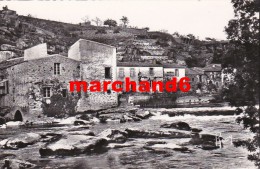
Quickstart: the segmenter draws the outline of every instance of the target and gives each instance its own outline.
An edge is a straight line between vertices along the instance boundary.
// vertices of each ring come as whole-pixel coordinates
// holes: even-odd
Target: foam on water
[[[205,120],[205,121],[217,119],[215,120],[224,119],[236,118],[240,116],[241,115],[222,115],[206,116],[197,116],[189,114],[186,114],[182,116],[177,116],[171,117],[167,114],[163,114],[162,116],[161,112],[157,112],[153,114],[156,116],[152,116],[151,119],[154,120],[170,121],[183,120],[193,120],[191,119],[195,120],[193,119],[201,120]]]

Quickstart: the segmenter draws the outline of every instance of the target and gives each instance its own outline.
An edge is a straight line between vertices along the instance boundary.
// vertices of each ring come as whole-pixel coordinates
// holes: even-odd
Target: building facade
[[[185,67],[174,64],[158,64],[154,63],[136,62],[118,62],[117,65],[117,80],[124,82],[126,77],[129,77],[131,81],[135,81],[137,85],[137,89],[140,81],[147,81],[150,83],[150,87],[152,87],[152,82],[155,81],[162,81],[171,80],[173,76],[174,77],[177,77],[177,81],[178,81],[183,77],[185,77]]]
[[[215,87],[217,91],[218,90],[221,88],[222,84],[222,69],[221,64],[210,64],[206,66],[207,67],[202,68],[206,77],[207,84],[212,85],[210,84],[214,85],[214,89]]]
[[[87,40],[81,39],[75,43],[71,46],[68,52],[68,58],[76,60],[80,62],[80,80],[88,82],[94,81],[98,81],[102,83],[104,81],[111,81],[111,82],[115,81],[117,77],[116,66],[116,49],[115,47]],[[117,106],[118,103],[117,92],[113,91],[109,83],[107,91],[97,92],[82,92],[81,98],[78,103],[77,110],[78,111],[94,110],[110,108],[111,107]],[[103,89],[103,86],[100,87]]]
[[[75,92],[69,92],[69,87],[70,81],[78,81],[83,80],[87,81],[96,80],[112,80],[116,78],[116,67],[115,48],[113,47],[91,41],[81,39],[74,44],[70,49],[69,54],[69,58],[58,54],[50,55],[47,54],[47,44],[41,44],[24,51],[24,57],[9,60],[2,62],[0,74],[1,79],[0,86],[0,107],[9,109],[10,118],[14,118],[18,112],[23,118],[17,120],[31,120],[41,115],[43,111],[42,106],[45,102],[49,104],[54,93],[58,91],[62,97],[75,96]],[[76,93],[80,97],[76,107],[77,111],[84,111],[101,109],[111,107],[117,105],[117,93],[112,92],[108,93],[101,92],[97,93]]]

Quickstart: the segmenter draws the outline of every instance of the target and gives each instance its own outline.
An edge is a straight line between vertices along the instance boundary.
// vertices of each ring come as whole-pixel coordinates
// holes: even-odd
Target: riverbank
[[[234,141],[242,139],[251,138],[252,134],[245,130],[235,122],[237,115],[197,115],[196,112],[205,112],[206,108],[191,109],[131,109],[126,110],[118,109],[114,109],[103,111],[91,116],[86,116],[80,115],[63,119],[56,119],[53,124],[36,125],[28,126],[10,126],[4,129],[0,129],[0,166],[4,166],[6,159],[14,169],[16,165],[31,166],[26,168],[90,168],[94,167],[103,168],[173,168],[191,168],[195,165],[201,168],[233,168],[249,167],[253,168],[253,164],[247,160],[247,150],[240,148],[235,148],[231,141],[227,141],[231,134]],[[184,112],[184,110],[191,113],[182,115],[178,114],[171,116],[171,112]],[[218,108],[219,111],[235,110],[233,109]],[[122,117],[127,120],[126,115],[132,120],[120,121]],[[216,108],[208,109],[210,111],[216,111]],[[220,144],[216,144],[216,138],[218,141]],[[136,118],[140,120],[133,120]]]

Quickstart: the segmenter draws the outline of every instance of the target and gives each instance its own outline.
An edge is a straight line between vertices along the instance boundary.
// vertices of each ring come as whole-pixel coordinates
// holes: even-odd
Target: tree
[[[147,31],[149,31],[151,29],[148,27],[143,28]]]
[[[108,19],[104,21],[104,25],[108,25],[110,27],[116,27],[117,26],[117,22],[116,21],[111,19]]]
[[[8,6],[6,5],[7,6],[3,6],[2,9],[4,10],[8,10]]]
[[[80,19],[85,23],[86,23],[90,21],[89,16],[85,15],[87,16],[85,16],[82,18]]]
[[[125,28],[129,22],[129,20],[126,16],[122,16],[122,18],[120,19],[122,22],[124,26]]]
[[[100,18],[96,17],[93,19],[92,20],[96,25],[97,26],[101,26],[102,24],[102,20]]]
[[[180,37],[180,34],[178,32],[173,32],[175,33],[171,34],[177,37]]]
[[[223,95],[225,100],[229,101],[232,106],[241,107],[245,107],[243,113],[242,117],[237,118],[237,122],[242,123],[245,128],[249,128],[251,132],[255,134],[254,138],[237,142],[236,146],[242,146],[246,147],[249,151],[254,153],[248,156],[248,159],[254,161],[256,166],[260,167],[260,153],[256,151],[259,149],[260,142],[259,131],[259,118],[260,114],[258,109],[254,106],[258,103],[259,105],[259,70],[259,20],[256,15],[259,15],[259,1],[253,0],[231,0],[234,8],[235,18],[229,21],[228,25],[225,29],[229,39],[232,46],[227,53],[227,54],[223,59],[223,66],[227,72],[233,72],[234,78],[232,83],[228,84],[227,88],[223,90]]]
[[[205,40],[210,41],[216,41],[216,39],[215,38],[205,37]]]
[[[191,39],[196,39],[194,35],[192,34],[188,34],[187,37]]]

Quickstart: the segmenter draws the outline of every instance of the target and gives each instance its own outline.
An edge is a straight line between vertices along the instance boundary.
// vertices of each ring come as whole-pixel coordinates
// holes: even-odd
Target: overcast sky
[[[127,16],[129,19],[129,25],[136,26],[140,28],[144,27],[148,27],[152,30],[160,30],[164,29],[171,33],[178,32],[185,35],[190,33],[201,39],[208,37],[219,39],[226,39],[226,35],[223,28],[227,25],[229,20],[233,18],[233,8],[230,0],[167,0],[169,1],[157,0],[150,1],[146,0],[134,0],[114,1],[110,0],[102,1],[97,1],[0,1],[0,6],[8,5],[9,9],[16,10],[19,15],[26,15],[30,14],[39,18],[47,19],[65,22],[74,23],[82,22],[82,18],[87,15],[91,18],[99,17],[103,20],[110,18],[116,20],[119,24],[121,16]]]

